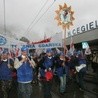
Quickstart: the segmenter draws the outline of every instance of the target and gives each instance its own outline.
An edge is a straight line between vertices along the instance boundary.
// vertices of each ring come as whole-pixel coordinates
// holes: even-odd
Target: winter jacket
[[[12,78],[12,69],[8,67],[8,60],[6,61],[1,61],[0,66],[0,80],[11,80]],[[13,66],[13,62],[14,63],[10,58],[9,63],[9,64]]]
[[[64,61],[59,59],[58,58],[56,68],[57,74],[59,77],[64,75],[65,73],[66,75],[66,66],[62,66],[62,65]]]
[[[31,82],[33,79],[33,69],[29,62],[30,61],[25,61],[27,62],[20,63],[21,64],[19,68],[17,68],[17,76],[18,82],[22,83]],[[21,58],[22,57],[18,57],[19,62],[20,62]]]
[[[54,58],[52,57],[50,58],[46,56],[47,57],[45,57],[41,60],[40,65],[41,68],[40,73],[42,77],[45,77],[45,70],[49,70],[50,67],[52,71],[53,67],[54,67]]]

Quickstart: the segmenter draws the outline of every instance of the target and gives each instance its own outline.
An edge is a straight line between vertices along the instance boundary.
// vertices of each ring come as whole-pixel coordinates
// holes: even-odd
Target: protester
[[[0,91],[1,89],[0,94],[0,98],[1,98],[1,95],[3,95],[2,98],[9,98],[9,94],[12,86],[12,71],[14,64],[13,60],[11,59],[9,59],[9,55],[8,51],[4,50],[1,55],[0,69]],[[4,94],[1,94],[2,93]]]
[[[84,77],[86,73],[87,68],[86,64],[86,60],[82,52],[81,51],[78,55],[78,66],[76,66],[77,75],[78,77],[77,76],[77,81],[79,85],[80,90],[85,90],[84,81]]]
[[[64,53],[61,53],[58,60],[57,59],[56,71],[57,69],[57,74],[60,80],[60,94],[64,94],[66,91],[66,67],[65,63],[66,61]]]
[[[34,61],[36,65],[34,69],[34,74],[33,83],[38,83],[38,78],[39,66],[39,62],[37,53],[34,53],[32,57],[32,58]]]
[[[30,97],[32,93],[32,87],[31,83],[33,79],[33,68],[35,67],[35,63],[32,59],[28,57],[28,48],[24,46],[21,48],[21,55],[17,58],[15,58],[15,67],[17,70],[17,74],[18,88],[18,98],[30,98]]]
[[[53,63],[54,65],[53,61],[54,63],[54,59],[52,55],[52,50],[51,49],[47,49],[46,52],[46,56],[44,57],[43,58],[40,63],[40,67],[41,67],[40,73],[42,81],[43,90],[44,96],[44,98],[52,98],[51,91],[52,84],[53,72]]]

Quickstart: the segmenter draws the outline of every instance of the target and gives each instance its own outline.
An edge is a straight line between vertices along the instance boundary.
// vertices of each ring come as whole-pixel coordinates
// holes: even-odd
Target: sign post
[[[59,5],[59,10],[57,10],[55,11],[57,15],[56,16],[55,18],[58,22],[58,26],[61,26],[64,31],[64,53],[65,55],[66,47],[66,30],[70,28],[71,25],[72,27],[74,18],[73,16],[74,12],[72,11],[71,10],[71,5],[69,8],[65,2],[63,6],[61,5]]]
[[[66,29],[64,29],[64,55],[66,51]]]

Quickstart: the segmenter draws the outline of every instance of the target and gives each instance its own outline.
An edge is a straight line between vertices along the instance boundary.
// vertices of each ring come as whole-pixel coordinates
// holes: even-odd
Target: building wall
[[[74,36],[73,35],[73,40],[75,44],[78,43],[85,41],[89,41],[93,40],[98,39],[98,28],[97,27],[96,29],[89,31],[79,34],[78,34]],[[71,37],[67,38],[66,39],[66,45],[69,45],[71,40]]]

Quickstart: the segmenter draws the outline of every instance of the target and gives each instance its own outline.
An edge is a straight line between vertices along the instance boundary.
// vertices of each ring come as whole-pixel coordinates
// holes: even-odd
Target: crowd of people
[[[85,89],[85,85],[84,84],[83,79],[86,73],[87,67],[87,61],[83,52],[81,51],[75,51],[73,55],[72,55],[69,53],[65,53],[62,51],[59,53],[53,51],[52,49],[48,48],[45,53],[41,53],[38,57],[37,53],[33,53],[32,56],[29,56],[28,53],[28,48],[24,46],[21,49],[21,55],[17,57],[11,58],[9,58],[9,54],[8,51],[3,51],[0,57],[0,98],[9,98],[9,94],[10,90],[13,86],[13,82],[14,78],[17,82],[17,86],[18,96],[17,98],[31,98],[31,95],[33,91],[32,86],[33,86],[32,83],[37,83],[40,81],[43,91],[43,97],[46,98],[52,98],[51,91],[52,86],[54,77],[55,74],[57,76],[60,82],[59,83],[59,88],[56,89],[59,89],[59,93],[63,95],[67,91],[66,87],[67,83],[70,78],[74,78],[78,85],[81,90],[83,90]]]

